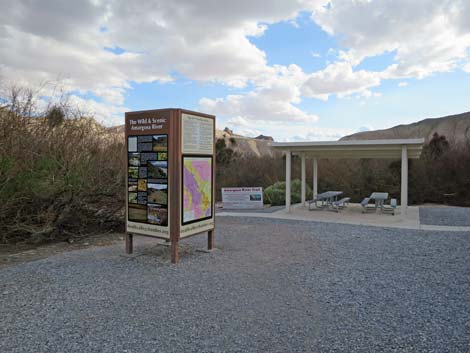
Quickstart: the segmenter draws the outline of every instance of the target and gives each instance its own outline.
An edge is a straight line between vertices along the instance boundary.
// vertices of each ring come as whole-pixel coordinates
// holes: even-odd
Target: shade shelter
[[[390,139],[388,140],[363,140],[341,141],[291,142],[282,143],[274,142],[271,145],[274,149],[282,151],[286,156],[286,210],[290,212],[291,202],[291,167],[292,155],[299,155],[301,160],[301,202],[304,206],[306,199],[306,159],[309,158],[313,159],[313,190],[314,198],[318,193],[318,159],[401,159],[401,197],[400,202],[402,214],[406,214],[406,210],[408,202],[408,159],[416,159],[420,157],[422,149],[424,143],[424,139]]]

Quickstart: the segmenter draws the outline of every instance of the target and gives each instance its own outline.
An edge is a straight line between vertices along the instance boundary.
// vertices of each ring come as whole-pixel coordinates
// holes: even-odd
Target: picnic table
[[[374,192],[370,195],[369,199],[375,201],[375,205],[376,209],[380,207],[382,209],[383,209],[384,203],[388,198],[388,193],[386,192]]]
[[[329,191],[318,194],[309,204],[309,210],[311,204],[314,203],[316,208],[323,208],[328,206],[332,203],[337,200],[338,196],[342,195],[344,193],[341,191]],[[321,206],[318,206],[317,202],[321,202]]]

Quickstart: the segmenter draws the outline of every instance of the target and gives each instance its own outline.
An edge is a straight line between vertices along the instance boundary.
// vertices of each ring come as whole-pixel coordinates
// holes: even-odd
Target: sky
[[[38,105],[53,101],[66,94],[70,103],[108,126],[123,125],[125,111],[167,108],[183,108],[217,115],[217,128],[229,127],[236,133],[248,136],[269,135],[278,141],[333,140],[354,132],[385,128],[429,118],[470,111],[470,0],[240,0],[236,1],[198,0],[135,1],[115,0],[3,0],[0,15],[0,83],[3,89],[13,84],[42,88]]]

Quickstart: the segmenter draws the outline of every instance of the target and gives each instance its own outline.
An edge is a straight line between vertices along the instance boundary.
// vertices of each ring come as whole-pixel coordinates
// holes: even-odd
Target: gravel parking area
[[[206,236],[194,237],[184,242],[182,262],[175,266],[168,263],[168,249],[147,239],[139,240],[133,257],[124,256],[122,245],[92,248],[59,254],[45,259],[0,270],[0,352],[9,352],[334,352],[470,352],[470,233],[420,231],[256,218],[218,217],[216,238],[218,250],[208,253],[197,251],[204,248]]]
[[[420,221],[422,224],[431,225],[454,226],[470,226],[470,208],[460,207],[432,206],[429,207],[423,206],[420,209]]]

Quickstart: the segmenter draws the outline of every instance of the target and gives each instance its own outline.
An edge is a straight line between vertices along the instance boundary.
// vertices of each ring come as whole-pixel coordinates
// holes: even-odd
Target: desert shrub
[[[221,199],[221,188],[226,187],[261,187],[265,188],[279,181],[284,179],[285,169],[283,159],[278,156],[274,157],[264,156],[260,157],[254,156],[235,155],[229,163],[223,164],[219,162],[216,166],[217,201]]]
[[[110,134],[107,129],[63,104],[50,107],[40,112],[35,107],[33,94],[29,91],[16,89],[7,97],[3,97],[0,112],[0,242],[17,242],[22,241],[39,242],[76,237],[93,231],[116,230],[122,226],[122,208],[124,201],[125,146],[122,136]]]
[[[285,197],[286,183],[283,181],[274,184],[268,187],[264,190],[263,195],[264,203],[274,205],[285,205]],[[301,202],[301,182],[298,178],[291,181],[291,203],[293,204]],[[312,199],[312,190],[308,184],[306,186],[306,195],[307,199]]]
[[[280,205],[285,204],[285,182],[278,182],[271,186],[270,186],[263,191],[263,199],[265,204],[270,204],[274,206],[276,205]]]
[[[424,203],[428,202],[462,206],[470,206],[470,146],[468,143],[464,144],[449,144],[443,135],[434,134],[433,138],[428,145],[424,147],[422,155],[420,160],[414,161],[410,169],[410,201],[414,203]]]
[[[232,149],[228,148],[226,144],[225,139],[218,139],[216,142],[216,165],[222,167],[226,165],[230,164],[234,156],[234,152]]]

